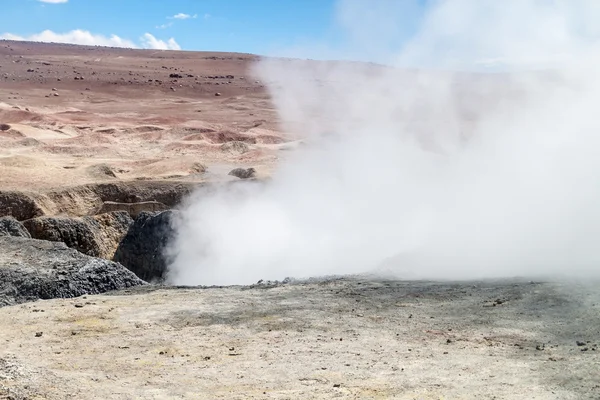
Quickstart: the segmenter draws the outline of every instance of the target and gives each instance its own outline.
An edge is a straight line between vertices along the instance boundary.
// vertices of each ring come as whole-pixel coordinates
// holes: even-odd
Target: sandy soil
[[[36,190],[114,180],[160,179],[201,181],[232,179],[226,175],[234,167],[254,166],[260,174],[268,174],[277,158],[277,151],[287,139],[277,129],[277,119],[263,84],[247,75],[256,57],[248,54],[179,52],[101,48],[66,45],[0,41],[0,124],[8,125],[0,128],[0,174],[3,189],[32,189]],[[243,146],[230,146],[231,141],[244,142]],[[171,78],[170,74],[178,74],[182,78]]]
[[[92,296],[77,299],[44,301],[0,309],[2,353],[0,360],[0,384],[5,392],[43,399],[169,399],[173,398],[274,399],[344,398],[367,399],[594,399],[600,398],[600,295],[590,287],[513,281],[454,283],[405,282],[347,278],[284,285],[198,289],[141,289],[127,294]]]

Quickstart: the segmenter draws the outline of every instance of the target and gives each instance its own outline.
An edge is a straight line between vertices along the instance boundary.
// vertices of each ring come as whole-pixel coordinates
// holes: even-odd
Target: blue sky
[[[235,51],[252,53],[285,55],[286,51],[293,48],[313,48],[340,49],[344,47],[347,36],[343,24],[340,20],[336,0],[2,0],[2,22],[0,26],[0,38],[72,42],[84,44],[119,44],[125,46],[195,50]],[[405,16],[401,38],[409,36],[416,16],[414,6]],[[412,3],[419,4],[426,0],[383,0],[384,4]]]

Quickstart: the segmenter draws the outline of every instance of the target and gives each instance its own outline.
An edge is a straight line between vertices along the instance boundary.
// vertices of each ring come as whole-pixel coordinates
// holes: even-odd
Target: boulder
[[[31,238],[30,234],[22,224],[13,217],[0,217],[0,236],[7,236],[20,237]]]
[[[233,141],[222,144],[220,147],[221,150],[225,152],[243,154],[249,151],[250,149],[249,145],[243,142],[239,141]]]
[[[163,280],[169,262],[168,258],[165,254],[166,247],[174,232],[172,226],[175,211],[165,211],[158,214],[154,213],[142,212],[135,221],[120,244],[114,256],[113,260],[122,264],[141,278],[149,282]]]
[[[246,168],[248,169],[240,168],[236,168],[229,172],[228,176],[229,175],[237,177],[241,179],[248,179],[254,177],[256,172],[254,168]]]
[[[118,244],[127,232],[133,221],[127,212],[119,211],[80,218],[52,217],[41,217],[24,221],[23,224],[30,234],[32,238],[64,243],[68,246],[90,256],[112,259]]]
[[[97,294],[113,290],[117,290],[147,284],[123,266],[117,263],[87,256],[73,249],[68,248],[64,243],[60,243],[17,237],[5,236],[0,238],[0,306],[12,305],[40,299],[65,298],[70,298],[88,294]]]

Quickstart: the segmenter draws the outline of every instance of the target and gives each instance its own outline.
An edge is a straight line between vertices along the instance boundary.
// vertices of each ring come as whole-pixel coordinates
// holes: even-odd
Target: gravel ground
[[[600,291],[597,284],[540,283],[525,281],[445,282],[409,282],[352,277],[277,284],[264,283],[246,287],[200,288],[140,288],[104,295],[34,302],[0,309],[0,398],[57,399],[332,399],[600,399]]]

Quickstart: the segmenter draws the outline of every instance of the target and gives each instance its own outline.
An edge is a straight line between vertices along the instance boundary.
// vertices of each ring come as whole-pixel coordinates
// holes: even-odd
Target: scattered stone
[[[149,282],[154,281],[160,281],[164,279],[169,259],[165,253],[166,246],[174,233],[173,226],[173,222],[175,215],[175,211],[165,211],[157,214],[142,212],[136,219],[117,249],[113,260],[122,264],[141,278]]]
[[[183,76],[177,73],[173,73],[169,75],[169,78],[179,79],[183,78]]]
[[[241,179],[247,179],[251,178],[255,176],[256,170],[253,168],[246,168],[248,169],[240,168],[236,168],[229,172],[228,176],[229,175],[237,177]]]
[[[7,306],[41,299],[64,298],[70,298],[90,294],[95,294],[146,284],[120,264],[110,261],[87,256],[73,249],[69,249],[64,243],[60,243],[17,237],[0,237],[0,306]]]
[[[576,341],[576,345],[579,346],[585,346],[586,343],[582,341]]]
[[[217,97],[221,96],[221,93],[217,92],[218,93],[215,93],[216,98]]]
[[[0,131],[7,131],[11,129],[11,126],[9,124],[1,123],[0,126]]]
[[[43,333],[44,332],[36,332],[35,335],[35,337],[42,337]]]

